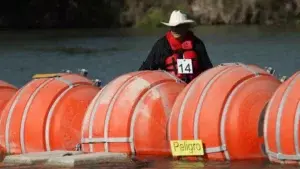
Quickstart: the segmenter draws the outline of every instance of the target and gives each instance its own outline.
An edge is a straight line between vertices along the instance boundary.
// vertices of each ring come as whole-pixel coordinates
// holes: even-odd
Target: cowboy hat
[[[160,22],[163,24],[167,26],[173,27],[176,26],[183,24],[188,24],[195,23],[195,21],[190,19],[187,19],[187,15],[180,12],[182,11],[179,10],[175,10],[171,13],[170,18],[168,23],[164,22]]]

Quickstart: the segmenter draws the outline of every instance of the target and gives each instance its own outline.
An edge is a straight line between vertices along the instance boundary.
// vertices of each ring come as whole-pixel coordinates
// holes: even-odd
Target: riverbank
[[[0,28],[15,28],[19,29],[36,28],[93,28],[132,27],[153,28],[161,26],[160,21],[168,19],[170,12],[174,9],[179,9],[188,13],[197,23],[202,25],[239,24],[278,25],[288,24],[295,25],[300,24],[300,0],[291,0],[287,1],[275,0],[190,0],[186,1],[174,0],[173,1],[167,0],[144,0],[140,1],[136,0],[120,0],[103,1],[91,0],[81,1],[77,0],[61,1],[51,1],[47,0],[42,2],[34,0],[24,1],[17,3],[17,0],[11,0],[0,6]]]

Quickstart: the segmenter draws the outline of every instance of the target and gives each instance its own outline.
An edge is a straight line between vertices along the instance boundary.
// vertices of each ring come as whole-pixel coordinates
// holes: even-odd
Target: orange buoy
[[[84,152],[118,152],[127,153],[133,155],[170,155],[169,143],[167,141],[166,134],[167,120],[173,104],[177,96],[184,88],[186,84],[167,72],[161,71],[140,71],[128,73],[115,79],[108,84],[101,90],[90,104],[83,122],[82,131],[82,147]]]
[[[6,151],[3,147],[3,146],[0,145],[0,161],[1,163],[4,159],[6,155]],[[1,165],[0,164],[0,166],[1,166]]]
[[[299,92],[300,86],[300,71],[298,71],[279,86],[275,93],[272,97],[266,111],[264,127],[264,139],[265,143],[266,151],[270,160],[274,162],[281,163],[288,163],[295,164],[300,162],[300,148],[299,144],[300,134],[299,135],[300,129],[299,121],[300,119],[300,101],[299,103],[300,96]]]
[[[17,154],[22,153],[57,150],[73,150],[78,143],[80,143],[81,124],[86,110],[90,102],[98,92],[99,88],[93,85],[92,81],[80,75],[76,74],[60,73],[62,74],[47,74],[34,76],[34,79],[21,88],[7,104],[3,110],[0,122],[0,145],[6,148],[7,152]]]
[[[14,86],[6,82],[0,80],[0,113],[7,103],[13,96],[18,90],[17,87]]]
[[[239,63],[231,63],[227,64],[223,64],[206,71],[191,82],[178,96],[174,104],[170,118],[168,128],[168,140],[202,140],[204,147],[205,158],[211,160],[230,160],[241,159],[262,158],[264,157],[262,145],[263,141],[262,118],[263,110],[273,93],[280,84],[280,81],[257,66],[247,65]]]

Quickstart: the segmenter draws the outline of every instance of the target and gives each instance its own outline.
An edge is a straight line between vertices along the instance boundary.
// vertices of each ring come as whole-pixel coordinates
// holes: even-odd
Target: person
[[[174,10],[171,14],[168,23],[162,21],[161,23],[171,28],[168,32],[155,43],[147,57],[138,70],[163,70],[168,71],[187,83],[191,82],[195,78],[200,74],[205,71],[213,67],[210,58],[209,58],[204,44],[202,40],[195,36],[193,32],[190,29],[195,20],[187,19],[187,15],[183,13],[179,10]]]

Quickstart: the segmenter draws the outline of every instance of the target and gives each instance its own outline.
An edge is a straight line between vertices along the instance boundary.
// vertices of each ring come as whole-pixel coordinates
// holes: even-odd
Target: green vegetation
[[[71,28],[88,28],[95,27],[100,28],[123,27],[130,27],[153,28],[163,26],[159,23],[163,20],[167,21],[171,11],[175,9],[179,9],[186,12],[200,24],[274,24],[278,25],[283,24],[300,24],[300,0],[290,0],[286,1],[278,0],[188,0],[184,1],[180,0],[92,0],[28,0],[24,1],[16,0],[10,0],[0,5],[0,28]]]
[[[166,14],[162,9],[158,8],[150,8],[146,13],[140,20],[136,21],[135,26],[141,28],[151,28],[160,27],[161,25],[160,23]]]

